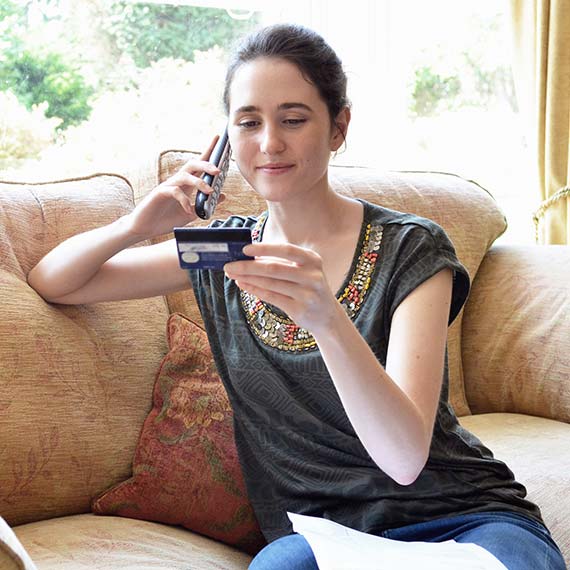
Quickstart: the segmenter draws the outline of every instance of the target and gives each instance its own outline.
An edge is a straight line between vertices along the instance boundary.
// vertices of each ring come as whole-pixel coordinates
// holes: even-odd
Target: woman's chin
[[[259,184],[254,187],[259,196],[269,202],[284,202],[294,199],[297,189],[289,186],[278,185]]]

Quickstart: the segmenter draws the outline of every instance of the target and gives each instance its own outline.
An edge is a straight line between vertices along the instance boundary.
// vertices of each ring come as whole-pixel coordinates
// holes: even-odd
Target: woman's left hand
[[[298,325],[314,333],[327,329],[338,314],[339,305],[324,275],[322,257],[312,250],[291,244],[275,244],[255,243],[245,247],[243,251],[247,255],[254,256],[254,260],[237,261],[226,264],[223,269],[228,277],[235,280],[239,287],[262,300],[275,306],[282,310]]]

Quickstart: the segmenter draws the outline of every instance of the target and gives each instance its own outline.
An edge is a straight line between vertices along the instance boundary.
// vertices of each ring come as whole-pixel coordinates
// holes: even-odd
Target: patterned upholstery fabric
[[[494,413],[486,413],[461,418],[461,424],[475,434],[492,450],[497,458],[507,463],[517,478],[527,489],[529,498],[540,506],[544,520],[565,557],[566,563],[570,564],[570,532],[567,496],[570,485],[570,424],[559,421],[522,414]]]
[[[23,525],[15,529],[19,538],[40,570],[233,570],[246,570],[250,560],[250,556],[222,543],[177,527],[117,517],[106,517],[84,514]]]
[[[37,568],[20,542],[14,532],[0,516],[0,570],[37,570]]]
[[[246,570],[250,557],[245,553],[182,528],[132,519],[81,514],[89,511],[91,498],[129,477],[140,431],[152,405],[152,392],[156,373],[167,350],[165,330],[169,313],[164,298],[73,307],[46,304],[26,283],[26,274],[45,253],[66,237],[108,223],[133,208],[132,188],[123,177],[111,175],[95,175],[87,178],[39,184],[0,183],[0,364],[0,511],[25,547],[41,570],[114,569]],[[487,248],[506,226],[494,200],[476,185],[454,176],[425,173],[386,173],[360,168],[332,167],[331,184],[341,192],[432,218],[446,229],[471,276],[476,275],[463,320],[460,316],[449,336],[452,402],[459,416],[473,410],[481,414],[460,419],[507,463],[540,507],[569,564],[570,538],[568,493],[570,400],[568,391],[570,340],[568,248],[495,246],[478,269]],[[233,168],[227,186],[228,200],[219,207],[218,216],[261,211],[264,206]],[[137,198],[179,168],[191,154],[181,151],[167,151],[137,178]],[[191,289],[168,297],[169,308],[197,319]],[[0,566],[31,569],[12,556],[0,539]]]
[[[233,415],[227,395],[216,370],[206,333],[183,315],[173,313],[168,320],[168,342],[170,350],[162,362],[157,374],[153,397],[153,408],[145,421],[134,457],[132,477],[107,491],[93,502],[93,511],[99,514],[112,514],[179,525],[252,553],[258,552],[265,543],[247,496],[234,440]]]
[[[474,413],[504,411],[554,418],[570,423],[570,392],[567,387],[570,373],[570,265],[567,261],[568,246],[496,246],[488,255],[479,271],[470,302],[465,311],[463,335],[465,376],[470,380],[466,385],[468,400]],[[548,273],[544,271],[545,264],[551,269]]]
[[[89,178],[42,184],[0,184],[0,272],[0,297],[3,303],[0,327],[0,431],[3,440],[0,449],[0,511],[10,525],[88,511],[91,498],[113,484],[129,476],[133,454],[141,426],[150,406],[152,389],[157,368],[166,351],[165,329],[168,312],[163,298],[116,303],[102,303],[89,306],[57,306],[46,303],[26,282],[26,275],[40,258],[62,240],[76,233],[103,225],[130,211],[133,203],[131,186],[119,176],[98,175]]]
[[[332,187],[344,195],[358,197],[397,210],[412,213],[432,219],[443,227],[451,238],[460,260],[466,267],[471,276],[475,274],[486,252],[495,239],[506,229],[505,218],[492,197],[478,185],[453,175],[424,172],[382,172],[374,169],[332,166],[330,180]],[[227,199],[217,208],[215,217],[224,218],[232,214],[248,215],[260,213],[265,207],[263,200],[248,186],[232,163],[224,189]],[[450,329],[448,342],[450,379],[450,400],[457,414],[461,416],[470,412],[464,391],[461,357],[461,314]],[[182,151],[166,151],[159,157],[158,172],[158,181],[162,182],[177,171],[194,153]],[[200,323],[200,317],[194,300],[193,291],[189,290],[168,295],[168,303],[171,312],[181,312]]]

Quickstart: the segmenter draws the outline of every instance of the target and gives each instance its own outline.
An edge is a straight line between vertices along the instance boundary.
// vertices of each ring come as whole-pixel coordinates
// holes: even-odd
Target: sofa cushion
[[[206,333],[194,323],[182,315],[173,313],[168,322],[168,342],[170,349],[158,370],[153,396],[153,407],[144,424],[133,461],[133,477],[104,493],[93,502],[93,511],[100,514],[112,514],[180,525],[255,554],[265,543],[248,500],[234,441],[233,416],[227,395],[216,370]]]
[[[18,537],[41,570],[107,570],[112,569],[135,570],[246,570],[252,557],[231,547],[181,528],[144,521],[114,517],[106,517],[84,514],[23,525],[14,529]]]
[[[460,423],[482,440],[494,453],[497,458],[505,462],[512,470],[516,478],[527,488],[528,498],[539,506],[544,520],[565,557],[566,564],[570,566],[570,501],[568,493],[570,486],[570,425],[559,421],[521,414],[492,413],[474,415],[460,418]]]
[[[49,305],[27,284],[26,275],[42,256],[68,236],[109,223],[133,208],[132,188],[124,178],[111,175],[96,175],[91,177],[43,184],[0,183],[0,297],[2,301],[2,318],[0,322],[0,425],[0,511],[11,526],[46,518],[89,511],[92,497],[111,485],[128,477],[139,432],[149,408],[156,370],[167,349],[163,331],[169,314],[163,298],[78,306]]]
[[[341,166],[332,166],[330,170],[330,183],[333,189],[347,196],[356,197],[393,209],[412,213],[432,219],[443,227],[451,238],[459,258],[473,278],[486,252],[495,239],[506,229],[506,222],[503,214],[490,194],[476,184],[451,174],[427,172],[386,172],[375,169]],[[232,214],[250,215],[259,213],[265,209],[265,203],[243,179],[233,161],[224,188],[227,198],[216,211],[216,217],[224,218]],[[470,412],[464,393],[461,354],[462,312],[450,328],[448,341],[450,380],[450,401],[459,416]],[[172,150],[161,153],[158,165],[158,183],[162,182],[177,171],[190,157],[199,153]],[[181,312],[200,323],[200,317],[192,290],[172,294],[167,297],[171,312]],[[206,223],[200,220],[199,225]]]
[[[1,516],[0,519],[0,570],[38,570],[14,532]]]
[[[474,413],[492,412],[512,412],[552,418],[570,422],[570,392],[567,387],[570,376],[570,259],[568,246],[557,245],[539,246],[497,245],[486,256],[474,283],[471,297],[465,309],[463,343],[467,398]]]

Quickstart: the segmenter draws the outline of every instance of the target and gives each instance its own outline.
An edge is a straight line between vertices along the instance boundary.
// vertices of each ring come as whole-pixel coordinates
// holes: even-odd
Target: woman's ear
[[[333,125],[333,132],[331,140],[331,151],[337,151],[345,141],[351,117],[350,107],[344,107],[339,113],[336,118]]]

